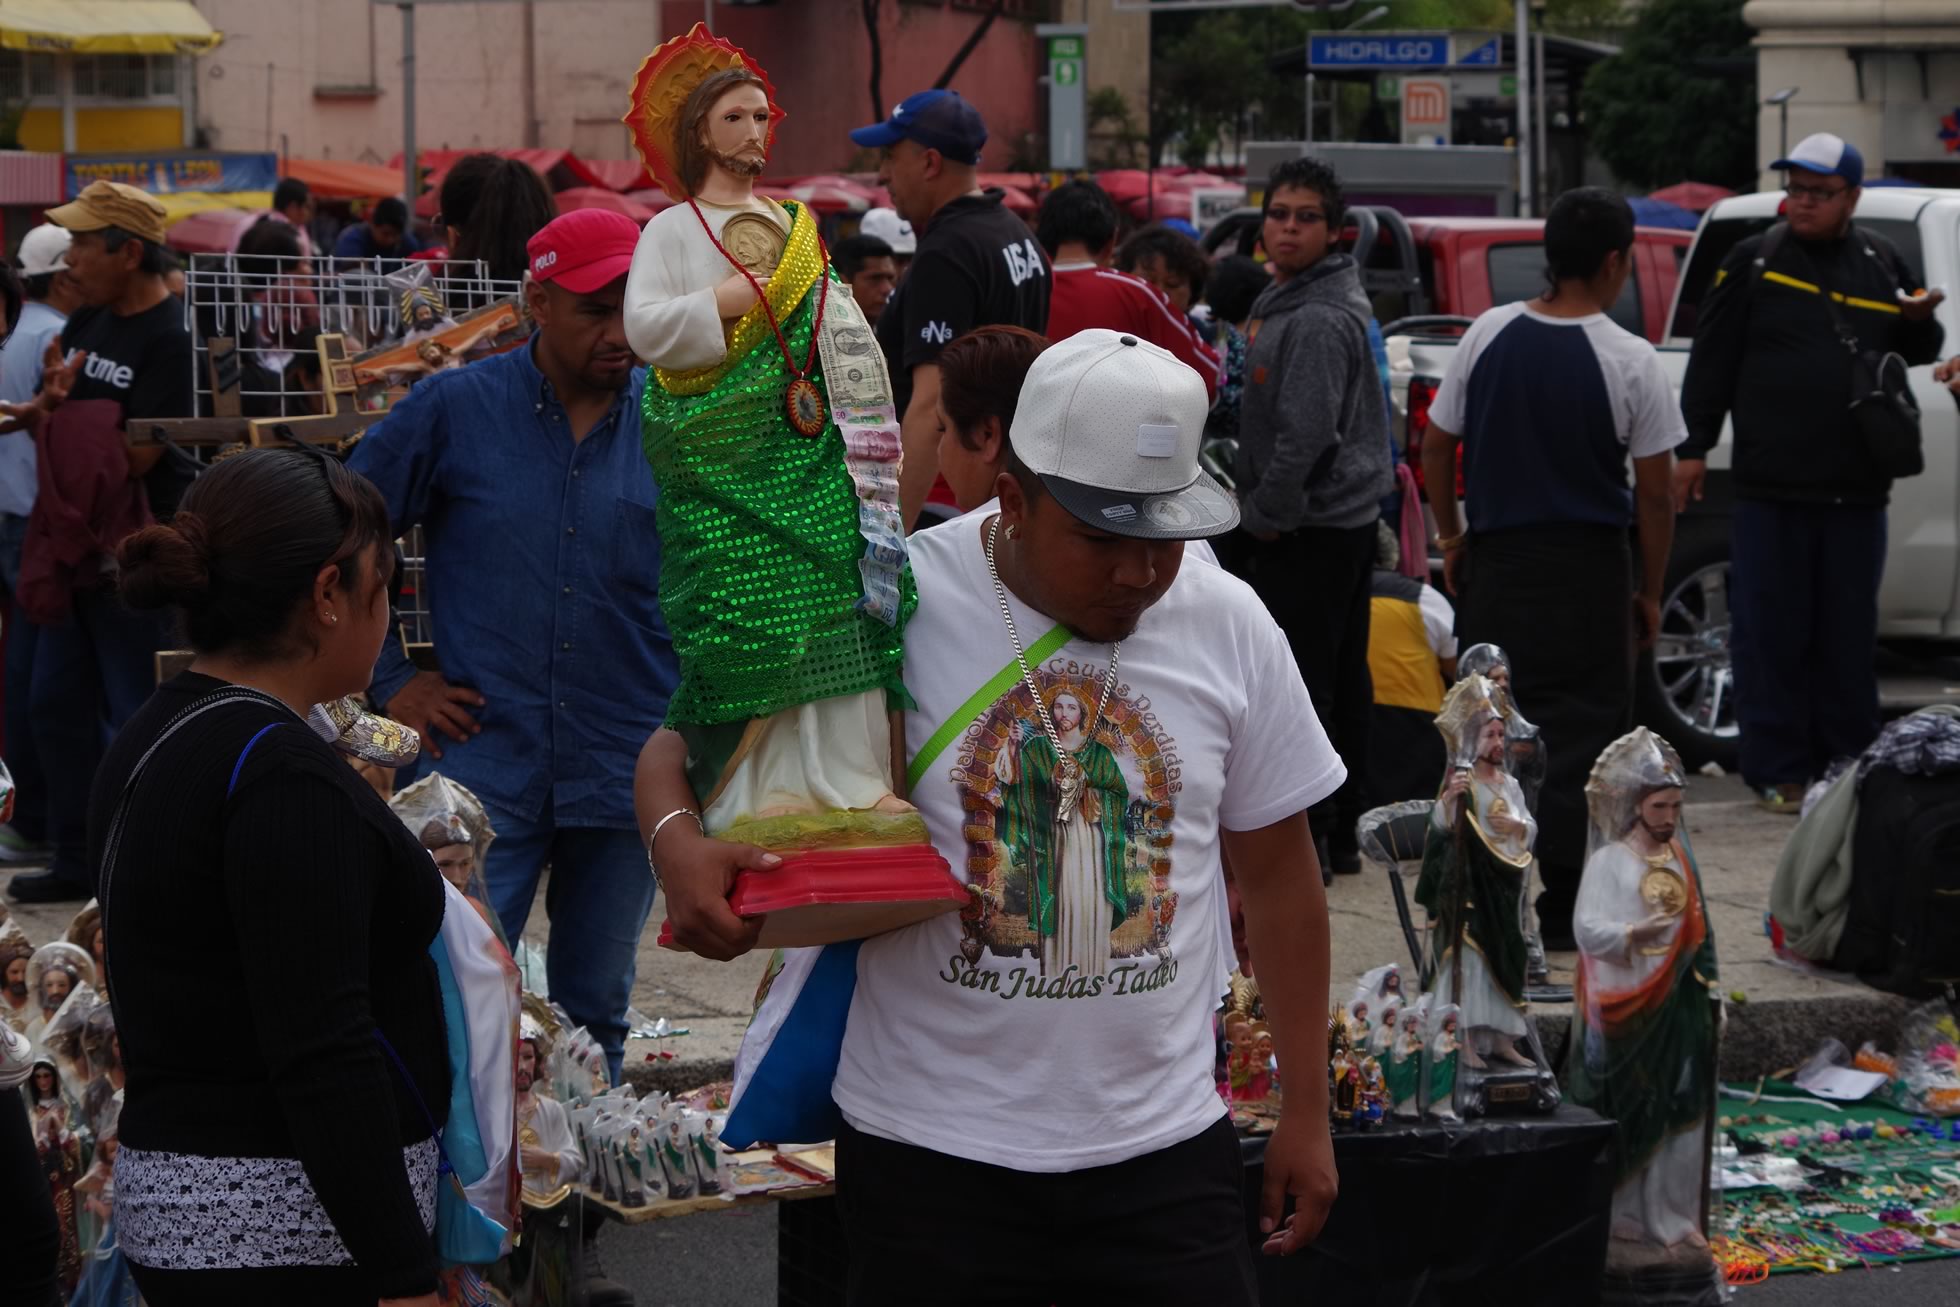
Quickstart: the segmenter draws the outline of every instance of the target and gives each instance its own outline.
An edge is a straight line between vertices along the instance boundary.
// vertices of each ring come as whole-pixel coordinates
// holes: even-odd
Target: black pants
[[[6,1214],[0,1221],[0,1298],[23,1307],[54,1307],[60,1300],[56,1279],[61,1239],[46,1174],[42,1170],[20,1094],[0,1090],[0,1211]]]
[[[1540,826],[1535,847],[1545,885],[1537,913],[1547,938],[1567,937],[1585,854],[1589,821],[1584,788],[1594,762],[1607,745],[1631,728],[1635,648],[1630,544],[1624,529],[1554,525],[1473,535],[1459,570],[1455,629],[1461,649],[1484,641],[1502,646],[1511,660],[1512,689],[1520,712],[1540,727],[1546,755],[1546,777],[1535,814]]]
[[[1346,766],[1349,780],[1309,812],[1315,834],[1326,835],[1335,854],[1357,850],[1356,822],[1373,802],[1366,789],[1373,688],[1367,660],[1377,525],[1350,528],[1302,528],[1270,542],[1244,537],[1243,556],[1246,576],[1286,636],[1323,727]]]
[[[1881,507],[1737,501],[1732,521],[1731,640],[1742,775],[1754,787],[1806,782],[1816,779],[1836,757],[1858,755],[1874,740],[1880,724],[1875,661],[1878,595],[1887,545],[1886,513]]]
[[[1064,1307],[1111,1303],[1251,1307],[1257,1301],[1242,1193],[1244,1170],[1236,1133],[1226,1118],[1185,1142],[1114,1165],[1060,1173],[1029,1173],[973,1162],[841,1128],[837,1138],[837,1209],[847,1237],[851,1307],[908,1307],[926,1302],[947,1307]]]

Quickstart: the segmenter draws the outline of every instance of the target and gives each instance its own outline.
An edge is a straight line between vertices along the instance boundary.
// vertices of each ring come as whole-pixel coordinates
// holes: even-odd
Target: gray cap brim
[[[1142,539],[1185,540],[1215,537],[1233,529],[1241,518],[1236,499],[1202,469],[1195,481],[1181,490],[1152,494],[1139,494],[1089,486],[1057,476],[1042,474],[1041,480],[1052,497],[1081,522],[1112,534]]]

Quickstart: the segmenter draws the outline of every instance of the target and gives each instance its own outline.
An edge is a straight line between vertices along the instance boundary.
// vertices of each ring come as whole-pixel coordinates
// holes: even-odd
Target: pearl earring
[[[337,624],[338,618],[337,613],[331,612],[323,614],[324,619],[328,624],[333,625]]]

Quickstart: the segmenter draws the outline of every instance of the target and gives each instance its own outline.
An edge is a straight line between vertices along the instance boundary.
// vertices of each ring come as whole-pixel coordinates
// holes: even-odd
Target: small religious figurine
[[[1665,1269],[1671,1272],[1710,1265],[1704,1178],[1708,1159],[1719,1018],[1716,955],[1699,877],[1681,814],[1685,772],[1672,746],[1645,728],[1637,728],[1600,754],[1586,788],[1591,820],[1590,848],[1575,909],[1575,934],[1581,950],[1567,1069],[1572,1099],[1619,1122],[1609,1270]]]
[[[692,1150],[686,1135],[686,1109],[676,1103],[670,1105],[659,1121],[657,1136],[659,1140],[659,1159],[666,1178],[668,1197],[678,1199],[693,1196],[696,1186],[694,1165],[690,1155]]]
[[[484,875],[488,851],[496,836],[481,802],[469,789],[435,772],[400,790],[390,801],[390,806],[430,854],[444,878],[468,899],[501,941],[506,943],[501,922],[491,903]]]
[[[74,1192],[97,1233],[85,1251],[77,1290],[70,1307],[140,1307],[141,1301],[120,1246],[114,1223],[114,1161],[119,1148],[119,1117],[122,1097],[119,1090],[92,1125],[96,1138],[93,1160],[86,1174],[76,1183]]]
[[[1493,702],[1505,719],[1507,770],[1517,779],[1529,811],[1536,817],[1539,811],[1539,797],[1546,776],[1547,756],[1539,728],[1523,715],[1512,692],[1510,661],[1507,652],[1496,644],[1482,643],[1470,647],[1459,656],[1457,667],[1458,680],[1481,673],[1491,684]],[[1549,970],[1542,942],[1527,913],[1527,978],[1535,986],[1549,982]],[[1563,998],[1563,993],[1548,993],[1546,1001]],[[1524,895],[1529,901],[1531,886],[1527,882]]]
[[[1348,1018],[1349,1038],[1357,1053],[1364,1052],[1367,1044],[1372,1035],[1374,1026],[1369,1018],[1370,1010],[1370,1001],[1365,998],[1356,998],[1348,1007]]]
[[[1392,996],[1383,1004],[1380,1022],[1375,1026],[1369,1037],[1366,1050],[1369,1056],[1378,1060],[1388,1057],[1401,1024],[1402,1005],[1399,997]]]
[[[550,1038],[536,1018],[527,1013],[521,1017],[515,1074],[518,1153],[524,1205],[535,1208],[550,1208],[564,1199],[584,1168],[584,1158],[572,1134],[563,1105],[538,1090],[540,1069],[548,1063],[551,1047]]]
[[[62,1094],[58,1072],[52,1060],[37,1057],[28,1080],[31,1096],[30,1121],[39,1164],[53,1203],[58,1227],[57,1276],[64,1302],[74,1293],[82,1266],[75,1187],[83,1175],[80,1137],[71,1120],[71,1105]]]
[[[1364,1056],[1358,1063],[1360,1078],[1360,1100],[1355,1123],[1365,1130],[1377,1127],[1384,1121],[1387,1109],[1387,1093],[1383,1070],[1378,1060],[1372,1056]]]
[[[1358,1079],[1353,1075],[1354,1067],[1353,1056],[1345,1012],[1337,1006],[1331,1010],[1328,1023],[1329,1061],[1328,1081],[1330,1122],[1337,1126],[1349,1124],[1353,1120],[1358,1098]]]
[[[634,1208],[647,1205],[647,1167],[640,1123],[635,1119],[617,1139],[624,1171],[624,1183],[621,1202],[623,1207]]]
[[[720,1170],[719,1121],[713,1114],[693,1116],[687,1124],[687,1131],[694,1153],[694,1164],[699,1193],[705,1197],[721,1193]]]
[[[1231,1102],[1240,1103],[1252,1101],[1253,1055],[1252,1021],[1243,1014],[1235,1013],[1229,1016],[1226,1024],[1227,1060],[1227,1080]]]
[[[1420,1115],[1420,1078],[1422,1073],[1423,1029],[1429,996],[1425,996],[1401,1010],[1401,1025],[1394,1039],[1384,1078],[1392,1113],[1398,1120],[1417,1120]]]
[[[17,922],[10,920],[0,926],[0,1020],[17,1032],[24,1032],[29,1022],[38,1011],[38,1005],[31,993],[27,979],[29,963],[34,947]]]
[[[81,947],[61,940],[41,946],[30,956],[25,975],[25,981],[35,1002],[35,1009],[23,1031],[31,1042],[39,1043],[49,1024],[75,988],[84,983],[93,986],[95,975],[93,963]]]
[[[1402,996],[1402,982],[1399,964],[1391,962],[1376,966],[1364,973],[1357,981],[1353,996],[1355,1001],[1366,1001],[1378,1012],[1381,1004],[1392,998],[1399,1001]]]
[[[624,310],[628,343],[654,370],[643,397],[644,446],[658,485],[660,600],[682,671],[666,719],[684,737],[705,833],[764,847],[786,859],[776,870],[740,874],[730,899],[737,912],[801,884],[800,898],[768,909],[763,944],[810,945],[864,936],[965,906],[968,897],[931,845],[919,813],[894,793],[893,711],[902,701],[903,628],[917,604],[897,502],[898,422],[882,353],[850,292],[832,277],[812,210],[755,194],[781,111],[768,78],[747,53],[698,26],[650,54],[639,70],[626,120],[645,166],[676,202],[646,224],[629,272]],[[879,881],[850,902],[813,902],[827,868]]]
[[[1438,1119],[1454,1122],[1461,1119],[1454,1106],[1458,1056],[1463,1047],[1458,1038],[1459,1008],[1454,1004],[1444,1004],[1434,1010],[1431,1019],[1432,1032],[1425,1050],[1425,1089],[1430,1115]]]
[[[87,953],[95,968],[95,987],[100,997],[105,1000],[110,998],[104,949],[104,932],[101,922],[101,911],[98,899],[91,899],[71,922],[65,937],[67,941],[81,948]]]
[[[1549,1111],[1557,1105],[1557,1087],[1527,1016],[1524,887],[1537,827],[1515,778],[1507,770],[1505,723],[1485,678],[1472,674],[1452,688],[1437,719],[1452,762],[1433,811],[1415,897],[1431,917],[1437,1004],[1456,1009],[1465,1032],[1458,1043],[1466,1075],[1456,1078],[1461,1114],[1478,1115],[1493,1102]]]
[[[1253,1102],[1266,1102],[1272,1098],[1276,1085],[1276,1056],[1274,1039],[1269,1029],[1262,1023],[1255,1023],[1251,1028],[1252,1048],[1251,1078],[1248,1087],[1249,1096]]]

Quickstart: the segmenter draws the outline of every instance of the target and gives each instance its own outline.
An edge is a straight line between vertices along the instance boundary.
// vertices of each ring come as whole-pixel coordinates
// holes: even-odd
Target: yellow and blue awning
[[[200,54],[215,48],[224,39],[187,0],[0,0],[0,48],[52,54]]]

